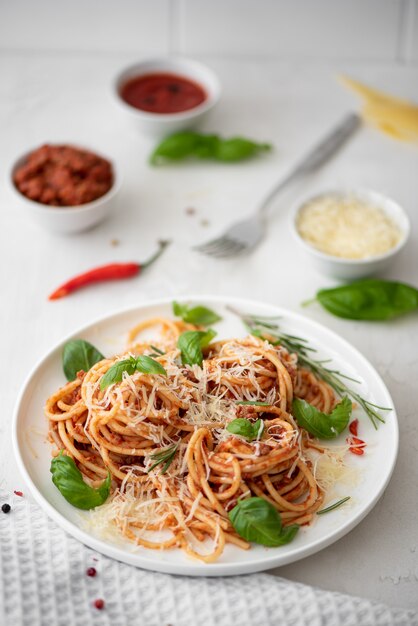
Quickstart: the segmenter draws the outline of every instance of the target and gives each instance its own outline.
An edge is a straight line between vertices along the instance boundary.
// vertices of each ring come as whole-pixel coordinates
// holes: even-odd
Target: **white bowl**
[[[25,212],[27,217],[42,227],[53,232],[63,234],[70,234],[87,230],[104,220],[107,216],[116,206],[116,195],[120,188],[121,180],[114,162],[112,162],[113,178],[113,185],[106,194],[91,202],[76,206],[62,206],[56,207],[31,200],[21,193],[14,183],[14,174],[17,168],[21,166],[32,151],[31,149],[13,163],[8,177],[9,189],[20,209]],[[72,147],[84,148],[71,144]],[[99,152],[93,151],[100,156]]]
[[[149,134],[162,136],[185,129],[190,129],[199,123],[203,119],[219,100],[221,92],[221,85],[215,73],[208,67],[196,61],[180,57],[167,57],[147,60],[130,66],[119,73],[116,78],[113,85],[113,93],[117,103],[127,119],[131,121],[137,129]],[[199,105],[191,109],[181,112],[165,114],[148,112],[135,108],[123,100],[120,94],[120,90],[129,79],[152,73],[172,73],[192,80],[202,86],[206,92],[207,98]]]
[[[344,189],[342,190],[329,190],[308,198],[297,205],[291,216],[291,229],[294,236],[312,265],[321,272],[330,276],[337,278],[350,280],[363,278],[380,272],[390,264],[406,243],[410,233],[410,223],[407,215],[400,205],[388,197],[374,191],[365,189]],[[397,245],[383,254],[361,259],[347,259],[330,255],[315,248],[300,235],[297,228],[297,218],[299,213],[306,204],[321,197],[329,197],[330,195],[344,197],[354,197],[366,203],[381,209],[400,229],[402,236]]]

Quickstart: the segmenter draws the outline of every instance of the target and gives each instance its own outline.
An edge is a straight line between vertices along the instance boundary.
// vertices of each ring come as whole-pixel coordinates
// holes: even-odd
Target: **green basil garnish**
[[[104,359],[105,358],[93,345],[86,341],[81,339],[74,339],[76,340],[71,340],[64,345],[62,357],[62,361],[64,373],[68,381],[73,381],[76,377],[78,372],[82,370],[86,372],[96,363]]]
[[[129,375],[133,375],[137,371],[147,374],[156,374],[167,375],[166,371],[160,363],[149,356],[143,355],[136,357],[132,357],[114,363],[104,375],[101,380],[100,385],[100,389],[102,390],[106,389],[109,385],[122,381],[124,372],[125,372]]]
[[[203,358],[202,348],[206,347],[212,340],[216,336],[216,332],[211,329],[204,331],[186,331],[180,335],[177,344],[181,354],[181,358],[183,365],[192,365],[196,364],[202,366]]]
[[[418,288],[402,283],[375,279],[368,279],[335,288],[319,290],[315,299],[329,312],[334,315],[345,319],[369,321],[380,321],[389,320],[414,311],[418,309]]]
[[[52,460],[50,469],[53,483],[68,502],[77,508],[85,510],[91,509],[101,505],[105,502],[109,495],[111,483],[111,476],[110,472],[100,487],[96,489],[91,487],[84,481],[81,473],[72,458],[63,454],[62,449],[60,454]]]
[[[271,145],[266,143],[257,143],[248,139],[240,137],[225,139],[213,134],[203,134],[191,131],[183,131],[174,134],[164,139],[155,149],[150,158],[150,163],[154,165],[158,165],[167,161],[178,161],[192,157],[200,159],[210,159],[223,162],[231,162],[244,160],[263,152],[271,150]]]
[[[254,423],[244,418],[236,418],[228,424],[226,429],[233,434],[239,435],[251,441],[258,439],[260,439],[262,434],[264,430],[264,424],[263,420],[259,419]]]
[[[348,385],[346,381],[360,382],[337,370],[331,365],[324,365],[329,362],[315,355],[316,349],[304,338],[285,333],[275,321],[274,317],[255,316],[242,313],[233,308],[227,307],[241,318],[248,332],[255,336],[269,341],[275,345],[280,345],[287,349],[289,353],[295,353],[298,358],[298,363],[308,369],[325,382],[336,392],[338,396],[348,395],[364,410],[376,430],[380,421],[384,424],[385,420],[379,411],[390,411],[392,408],[379,406],[366,399]]]
[[[234,508],[229,513],[229,518],[236,532],[242,537],[248,541],[271,547],[282,546],[292,541],[299,529],[299,525],[294,524],[283,528],[279,512],[268,502],[262,498],[258,497],[252,497],[244,500],[240,500]]]
[[[220,139],[216,149],[216,160],[227,162],[241,161],[257,155],[260,153],[270,151],[272,147],[271,144],[265,143],[257,143],[242,137],[233,138],[224,140]]]
[[[174,301],[172,306],[174,315],[181,317],[184,322],[200,326],[209,326],[221,320],[222,319],[217,313],[206,307],[199,305],[192,308],[185,304],[181,304]]]
[[[297,398],[293,400],[292,412],[297,421],[300,426],[316,437],[322,439],[331,439],[337,437],[348,425],[352,411],[352,402],[348,397],[344,397],[335,407],[330,414],[323,413],[305,401]]]

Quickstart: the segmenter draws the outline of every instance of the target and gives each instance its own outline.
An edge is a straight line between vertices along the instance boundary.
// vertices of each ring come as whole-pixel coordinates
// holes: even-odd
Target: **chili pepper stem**
[[[145,269],[149,267],[151,265],[160,257],[164,250],[171,242],[166,240],[162,241],[159,241],[159,248],[149,259],[142,263],[141,264],[141,269]]]

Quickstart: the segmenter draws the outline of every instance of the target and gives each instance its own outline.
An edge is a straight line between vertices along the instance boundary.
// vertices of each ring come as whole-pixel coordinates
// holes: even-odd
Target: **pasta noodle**
[[[127,351],[121,355],[102,360],[51,395],[46,404],[45,413],[49,423],[49,438],[55,447],[54,455],[61,451],[73,458],[83,477],[91,486],[98,487],[110,471],[112,479],[111,497],[91,514],[99,526],[99,510],[105,522],[131,541],[150,549],[181,548],[190,556],[209,563],[218,559],[228,542],[247,550],[251,545],[236,533],[227,513],[242,499],[252,496],[264,498],[279,512],[284,526],[291,524],[309,524],[324,499],[324,490],[315,478],[309,450],[315,447],[315,440],[297,425],[291,414],[293,397],[303,398],[324,412],[332,411],[336,401],[332,388],[305,369],[298,367],[296,355],[289,354],[284,348],[255,337],[217,341],[204,348],[202,366],[182,364],[176,342],[182,332],[199,328],[180,321],[158,318],[143,322],[130,331]],[[113,364],[129,356],[152,355],[165,369],[168,375],[124,372],[122,380],[101,391],[99,382]],[[226,430],[226,426],[240,416],[254,422],[260,417],[265,425],[260,437],[251,442]],[[155,463],[155,455],[167,450],[173,450],[171,462],[165,467]],[[144,340],[151,330],[158,339]],[[263,405],[243,404],[239,402],[262,402]]]

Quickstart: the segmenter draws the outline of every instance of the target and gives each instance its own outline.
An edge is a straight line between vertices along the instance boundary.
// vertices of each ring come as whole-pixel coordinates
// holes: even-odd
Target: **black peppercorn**
[[[11,507],[8,503],[4,503],[1,508],[2,512],[6,514],[10,512],[11,508]]]

